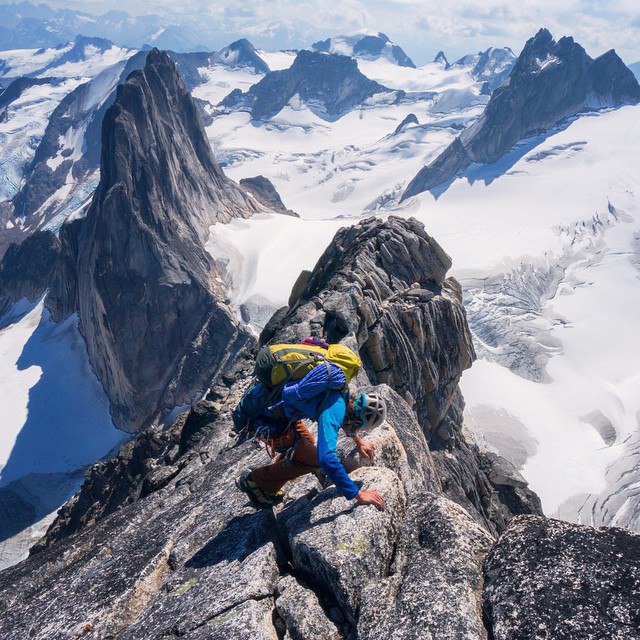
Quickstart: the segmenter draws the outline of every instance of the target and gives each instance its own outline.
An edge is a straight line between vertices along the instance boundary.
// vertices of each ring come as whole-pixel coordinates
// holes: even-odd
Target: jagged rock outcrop
[[[487,557],[484,570],[485,614],[491,638],[498,640],[533,638],[551,638],[559,640],[602,640],[615,638],[619,640],[636,640],[640,635],[640,534],[616,527],[598,529],[530,516],[524,516],[514,520]]]
[[[260,203],[268,208],[283,214],[295,217],[299,217],[298,213],[286,208],[280,196],[272,182],[266,177],[260,175],[254,177],[241,179],[239,184],[253,195]]]
[[[548,30],[542,28],[533,39],[528,40],[509,75],[509,80],[496,89],[480,118],[449,145],[432,163],[420,170],[406,188],[402,200],[450,180],[474,162],[483,163],[495,162],[519,140],[550,129],[569,116],[583,112],[640,102],[640,85],[613,49],[593,60],[572,37],[563,37],[556,43]]]
[[[387,35],[381,32],[367,31],[362,31],[352,35],[337,36],[313,43],[311,47],[314,51],[347,55],[368,60],[384,59],[400,66],[415,68],[415,65],[400,46],[390,41]]]
[[[466,508],[489,530],[496,532],[503,528],[511,514],[541,512],[539,500],[528,488],[490,480],[491,470],[495,461],[481,453],[462,427],[464,402],[458,388],[460,376],[471,364],[475,356],[462,305],[459,283],[445,276],[451,260],[417,221],[390,217],[386,224],[372,217],[357,226],[341,230],[323,256],[297,298],[290,300],[291,308],[276,315],[263,331],[260,341],[265,342],[277,334],[282,341],[298,341],[309,335],[320,335],[333,342],[354,334],[371,383],[387,383],[405,399],[416,413],[429,442],[447,494]]]
[[[451,66],[446,57],[445,53],[441,50],[436,55],[433,61],[433,63],[439,64],[445,69],[449,69]]]
[[[224,301],[225,295],[213,261],[203,247],[211,224],[251,215],[261,207],[225,176],[215,160],[193,102],[168,55],[153,49],[147,54],[145,69],[133,72],[118,88],[116,99],[104,115],[100,182],[85,218],[63,226],[55,266],[48,277],[49,294],[46,303],[57,321],[77,311],[90,360],[110,399],[113,419],[123,429],[134,431],[144,427],[168,410],[188,402],[205,389],[219,367],[249,339]],[[44,294],[44,283],[38,280],[21,294],[31,298],[38,290]],[[8,290],[4,296],[14,301],[22,292]],[[47,238],[38,232],[32,241],[33,246]],[[19,255],[13,250],[10,262]]]
[[[394,136],[402,132],[407,128],[409,124],[414,124],[418,125],[419,123],[417,116],[412,113],[406,116],[403,120],[396,128],[394,132]]]
[[[55,274],[61,249],[60,242],[52,232],[43,232],[28,237],[20,244],[11,244],[0,263],[0,317],[8,310],[12,303],[22,298],[34,301],[42,295],[50,285]]]
[[[250,111],[252,118],[258,120],[270,117],[276,114],[296,96],[303,102],[319,108],[329,116],[337,116],[360,105],[376,94],[387,93],[391,101],[404,94],[403,92],[393,91],[366,77],[358,70],[357,63],[354,59],[342,55],[322,53],[303,50],[299,52],[290,68],[269,73],[245,93],[236,88],[220,103],[223,107]]]
[[[479,52],[471,73],[472,77],[479,81],[483,82],[481,93],[488,95],[492,94],[494,90],[504,82],[511,72],[516,62],[517,58],[513,52],[509,47],[501,48],[490,47],[483,52]]]

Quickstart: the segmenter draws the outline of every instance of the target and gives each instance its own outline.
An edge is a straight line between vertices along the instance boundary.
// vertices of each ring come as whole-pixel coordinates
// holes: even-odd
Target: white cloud
[[[517,52],[542,25],[549,28],[556,38],[571,34],[594,56],[614,47],[628,63],[640,59],[640,15],[637,0],[520,0],[516,3],[511,0],[447,0],[276,0],[265,3],[242,0],[97,0],[49,0],[51,6],[97,12],[112,8],[139,14],[164,13],[176,22],[181,18],[211,23],[211,28],[228,39],[253,33],[261,45],[306,47],[314,39],[352,31],[365,27],[382,31],[402,46],[418,62],[426,62],[441,48],[451,58],[491,46],[510,46]]]

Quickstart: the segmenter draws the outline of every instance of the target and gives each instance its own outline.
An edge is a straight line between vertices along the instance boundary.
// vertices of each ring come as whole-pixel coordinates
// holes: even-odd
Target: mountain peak
[[[269,117],[279,112],[296,96],[299,101],[306,103],[312,102],[329,116],[337,116],[364,102],[373,95],[384,92],[392,94],[392,91],[363,75],[359,70],[356,60],[348,56],[318,51],[301,50],[298,54],[290,68],[269,73],[243,94],[238,88],[232,92],[222,101],[220,105],[230,108],[250,110],[253,118],[257,120]]]
[[[384,59],[399,66],[403,66],[415,68],[415,65],[399,45],[393,43],[385,33],[364,29],[351,34],[335,36],[312,44],[312,49],[317,52],[334,53],[369,60]]]
[[[583,48],[570,37],[564,37],[556,43],[548,29],[541,29],[534,37],[528,40],[509,75],[509,79],[495,90],[481,118],[457,138],[428,166],[423,168],[409,184],[402,199],[421,192],[449,180],[472,163],[493,163],[510,149],[519,140],[554,127],[567,117],[587,111],[638,103],[640,99],[640,86],[632,73],[613,50],[595,60],[591,59]]]
[[[180,405],[204,388],[228,347],[238,336],[237,321],[220,301],[225,297],[213,261],[204,248],[211,223],[250,216],[259,208],[254,201],[225,176],[215,160],[194,102],[167,53],[154,48],[148,53],[144,69],[132,72],[118,89],[115,101],[107,110],[103,119],[100,181],[78,238],[77,281],[79,317],[91,361],[111,400],[113,420],[123,428],[134,431],[159,415],[164,409]],[[207,366],[196,365],[192,341],[203,339]]]
[[[433,61],[435,63],[441,64],[445,69],[447,69],[451,66],[448,61],[444,52],[442,50],[438,52]]]

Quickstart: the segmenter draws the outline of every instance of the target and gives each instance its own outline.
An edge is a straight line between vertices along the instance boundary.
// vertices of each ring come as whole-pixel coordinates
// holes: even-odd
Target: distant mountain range
[[[98,16],[75,10],[55,10],[44,4],[35,5],[29,2],[0,5],[0,50],[27,48],[48,48],[72,40],[79,34],[95,37],[103,37],[128,47],[140,48],[146,44],[182,51],[205,50],[212,47],[212,32],[210,24],[194,21],[187,23],[185,19],[179,24],[168,22],[166,17],[155,15],[131,16],[127,12],[112,10]]]
[[[415,68],[415,65],[400,46],[390,41],[386,34],[368,30],[363,30],[355,34],[338,36],[316,42],[311,46],[314,50],[319,52],[334,53],[369,60],[383,59],[400,66]]]

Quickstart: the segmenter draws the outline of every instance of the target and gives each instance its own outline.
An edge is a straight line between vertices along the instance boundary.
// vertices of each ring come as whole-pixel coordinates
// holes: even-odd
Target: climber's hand
[[[375,447],[373,444],[361,439],[356,442],[357,449],[360,454],[361,455],[367,458],[371,461],[373,461],[375,456]]]
[[[362,504],[371,504],[375,506],[379,511],[385,511],[385,502],[383,497],[377,491],[373,490],[362,490],[357,494],[356,499]]]

